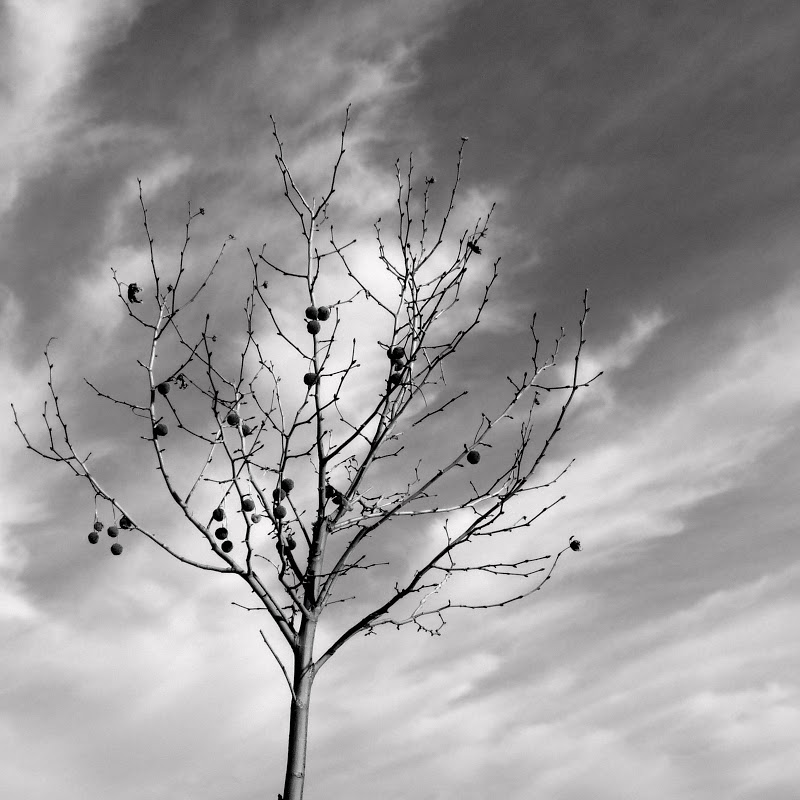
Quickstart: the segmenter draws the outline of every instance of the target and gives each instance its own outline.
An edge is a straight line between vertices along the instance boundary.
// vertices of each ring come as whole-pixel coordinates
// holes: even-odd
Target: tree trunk
[[[313,661],[313,646],[316,623],[304,619],[299,630],[299,647],[295,657],[293,682],[294,694],[291,703],[287,762],[282,800],[302,800],[305,777],[310,698],[314,675],[312,667]]]

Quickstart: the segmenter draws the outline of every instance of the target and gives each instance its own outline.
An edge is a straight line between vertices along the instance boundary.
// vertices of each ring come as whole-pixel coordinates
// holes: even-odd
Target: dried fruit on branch
[[[141,290],[136,283],[129,283],[127,292],[128,301],[132,303],[139,303],[143,302],[136,296]]]

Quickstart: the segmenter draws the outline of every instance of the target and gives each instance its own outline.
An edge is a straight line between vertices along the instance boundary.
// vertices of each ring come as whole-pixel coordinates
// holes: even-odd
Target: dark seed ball
[[[225,540],[227,541],[222,542],[221,547],[222,551],[226,553],[229,553],[233,548],[233,543],[229,540]]]
[[[215,530],[214,534],[217,539],[222,540],[226,539],[228,535],[228,530],[224,527],[219,527]]]
[[[317,311],[317,318],[321,321],[325,321],[329,319],[331,312],[330,308],[326,306],[320,306]]]

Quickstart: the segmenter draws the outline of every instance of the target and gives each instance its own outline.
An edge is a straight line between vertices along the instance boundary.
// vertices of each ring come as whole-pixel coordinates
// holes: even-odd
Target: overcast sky
[[[389,627],[350,642],[321,671],[312,699],[307,798],[621,800],[790,800],[800,784],[800,693],[798,500],[800,117],[800,8],[796,3],[468,0],[219,3],[208,0],[6,0],[0,12],[0,356],[2,364],[0,564],[0,796],[14,800],[249,800],[278,796],[284,771],[288,688],[258,633],[265,619],[230,605],[249,597],[231,578],[182,565],[145,539],[126,534],[120,558],[86,541],[95,509],[89,485],[27,451],[12,423],[10,400],[39,444],[48,377],[42,350],[53,335],[54,379],[80,453],[92,452],[98,477],[128,510],[178,547],[199,547],[159,481],[140,421],[94,396],[82,377],[140,402],[148,397],[140,367],[148,343],[119,300],[110,270],[148,290],[153,282],[135,180],[142,179],[159,266],[174,277],[188,202],[206,213],[193,221],[187,281],[198,283],[227,240],[222,263],[196,304],[219,336],[220,358],[235,354],[250,273],[246,247],[302,265],[298,224],[284,204],[269,114],[277,120],[289,164],[310,196],[327,188],[348,102],[352,119],[331,214],[342,241],[357,236],[352,263],[383,287],[371,224],[393,225],[394,161],[414,153],[416,180],[435,175],[438,211],[452,181],[460,138],[467,135],[461,189],[446,250],[497,201],[482,257],[473,259],[465,305],[474,300],[493,260],[503,256],[492,305],[448,374],[448,389],[468,388],[470,400],[416,441],[413,456],[392,465],[403,485],[417,460],[436,470],[508,396],[506,380],[528,368],[532,311],[549,343],[564,324],[568,365],[585,286],[591,291],[583,377],[605,374],[582,395],[541,472],[542,481],[577,459],[557,488],[568,497],[525,536],[528,556],[556,552],[575,534],[585,549],[564,559],[543,591],[502,610],[453,613],[439,638]],[[363,365],[353,409],[380,391],[378,315],[349,316]],[[377,552],[412,570],[415,553],[442,541],[442,524],[427,519],[403,538],[375,541]],[[287,285],[272,301],[296,323],[305,305],[301,290]],[[374,569],[361,587],[373,601],[392,591],[392,574]],[[514,437],[503,433],[471,477],[483,481]],[[202,462],[181,460],[178,435],[170,439],[176,474],[196,474]],[[331,302],[344,298],[345,284],[333,274],[322,284]],[[346,618],[346,603],[319,635],[330,643]],[[473,590],[498,596],[517,587],[479,580]],[[286,357],[287,387],[305,369]]]

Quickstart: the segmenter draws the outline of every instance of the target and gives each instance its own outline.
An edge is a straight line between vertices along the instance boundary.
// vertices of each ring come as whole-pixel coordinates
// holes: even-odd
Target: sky
[[[197,287],[225,243],[221,262],[185,324],[211,313],[222,361],[234,370],[251,272],[247,249],[302,265],[303,241],[283,194],[269,115],[275,118],[288,164],[309,197],[327,190],[348,103],[351,117],[330,215],[340,242],[356,238],[351,263],[382,292],[391,288],[377,257],[373,223],[396,225],[395,159],[413,155],[415,181],[435,175],[433,212],[444,209],[462,136],[466,137],[459,193],[442,252],[453,255],[460,235],[497,202],[481,257],[471,258],[463,300],[442,330],[456,331],[501,256],[492,303],[449,367],[447,390],[469,389],[468,399],[376,478],[405,482],[417,461],[434,470],[508,399],[508,380],[530,368],[532,312],[545,347],[565,327],[562,378],[571,364],[585,287],[590,303],[581,375],[604,374],[580,394],[538,476],[545,483],[576,459],[557,486],[519,501],[522,513],[538,511],[554,491],[567,497],[513,545],[531,557],[556,552],[577,535],[584,549],[566,553],[544,590],[502,609],[451,613],[439,637],[390,627],[353,639],[319,672],[312,701],[306,797],[549,800],[717,800],[790,800],[800,784],[799,501],[799,171],[800,9],[795,2],[726,2],[404,0],[226,4],[204,0],[8,0],[0,6],[0,363],[2,370],[0,513],[0,796],[11,799],[255,800],[281,791],[290,693],[258,630],[270,631],[231,577],[190,568],[141,537],[125,533],[122,557],[85,541],[95,516],[93,492],[66,469],[29,453],[13,423],[11,401],[31,439],[41,446],[48,373],[42,351],[50,338],[57,392],[79,453],[91,453],[97,477],[138,520],[185,552],[206,555],[160,482],[140,420],[93,394],[83,377],[110,393],[146,401],[146,338],[118,299],[112,273],[152,291],[152,273],[136,183],[141,178],[159,269],[175,276],[189,206],[206,212],[193,220],[185,280]],[[331,642],[348,617],[383,597],[442,537],[442,520],[426,519],[374,541],[372,556],[393,561],[358,578],[359,599],[333,607],[319,640]],[[356,413],[380,390],[381,315],[342,304],[341,358],[355,336],[363,371],[347,408]],[[302,364],[280,348],[262,316],[257,327],[285,375],[287,404],[299,400]],[[298,324],[305,304],[300,287],[275,279],[273,302],[288,325]],[[173,435],[167,454],[176,476],[192,476],[201,464],[190,443]],[[515,441],[508,426],[471,476],[484,481]],[[518,587],[469,575],[459,589],[474,597],[502,596]],[[353,291],[330,261],[320,289],[334,303]],[[539,409],[545,426],[556,399]]]

